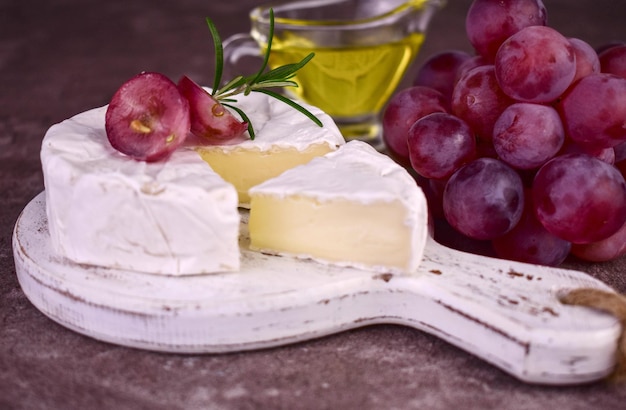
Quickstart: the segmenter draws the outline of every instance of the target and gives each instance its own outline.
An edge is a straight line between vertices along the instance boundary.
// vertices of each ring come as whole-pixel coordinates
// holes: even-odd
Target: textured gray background
[[[49,126],[79,112],[107,103],[121,83],[141,70],[160,71],[177,80],[183,73],[209,85],[212,79],[211,40],[203,18],[210,15],[216,21],[223,37],[248,29],[247,9],[260,2],[249,0],[152,0],[103,1],[75,0],[5,0],[0,3],[0,409],[195,409],[199,408],[218,409],[376,409],[547,409],[614,409],[626,407],[626,387],[603,382],[573,387],[547,387],[526,385],[470,355],[428,334],[398,326],[375,326],[276,349],[223,355],[180,355],[146,352],[102,343],[71,332],[47,319],[28,302],[16,279],[10,240],[13,226],[22,208],[43,188],[38,152],[43,134]],[[614,40],[626,40],[626,8],[623,0],[546,0],[550,23],[568,36],[581,37],[595,46]],[[449,48],[469,49],[462,27],[469,0],[454,0],[435,18],[418,63],[434,52]],[[604,264],[583,264],[570,260],[567,265],[586,271],[626,293],[626,259]]]

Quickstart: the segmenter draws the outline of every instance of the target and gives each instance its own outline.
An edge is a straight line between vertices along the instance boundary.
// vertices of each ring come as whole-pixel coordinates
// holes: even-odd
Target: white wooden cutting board
[[[329,267],[312,262],[265,255],[246,250],[247,238],[242,234],[242,267],[241,272],[179,277],[154,275],[74,264],[54,254],[49,243],[43,192],[27,205],[16,224],[13,239],[16,272],[24,293],[40,311],[65,327],[103,341],[150,350],[185,353],[227,352],[270,347],[315,338],[348,329],[378,323],[402,324],[433,334],[489,362],[523,381],[552,384],[571,384],[596,380],[609,374],[614,366],[616,347],[621,328],[615,317],[591,309],[562,305],[558,299],[559,294],[575,288],[590,287],[610,290],[606,285],[581,272],[524,264],[466,254],[444,247],[429,239],[422,264],[416,273],[404,275],[379,274],[353,269]]]

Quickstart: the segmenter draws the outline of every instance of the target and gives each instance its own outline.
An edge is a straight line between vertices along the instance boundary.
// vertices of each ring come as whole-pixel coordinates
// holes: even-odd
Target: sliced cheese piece
[[[351,141],[336,151],[290,170],[251,189],[249,228],[251,249],[281,255],[290,255],[300,258],[309,258],[319,262],[383,272],[399,273],[415,271],[421,261],[427,233],[427,215],[426,200],[421,190],[407,171],[366,143]]]
[[[247,96],[237,96],[237,106],[245,112],[254,127],[255,139],[251,140],[246,132],[245,138],[235,144],[197,147],[197,150],[203,159],[220,175],[227,181],[233,184],[238,191],[240,206],[248,208],[249,200],[248,192],[250,188],[295,166],[307,163],[313,158],[332,152],[346,142],[332,119],[318,108],[302,104],[322,121],[324,127],[319,127],[310,119],[283,102],[261,93],[252,93]]]
[[[191,149],[179,149],[166,161],[148,163],[131,159],[112,148],[107,139],[104,126],[106,106],[82,113],[50,128],[43,139],[41,155],[46,197],[46,206],[52,247],[59,255],[81,264],[110,267],[157,274],[176,275],[197,274],[239,270],[240,256],[238,240],[240,218],[237,208],[237,194],[234,188],[220,177]]]

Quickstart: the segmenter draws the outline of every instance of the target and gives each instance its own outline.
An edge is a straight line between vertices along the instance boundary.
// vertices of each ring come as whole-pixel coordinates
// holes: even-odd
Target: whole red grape
[[[598,159],[611,165],[615,164],[616,160],[616,153],[615,149],[611,147],[594,150],[586,149],[568,139],[567,139],[564,144],[559,154],[560,155],[568,154],[573,153],[582,154],[586,154]]]
[[[489,61],[493,62],[498,49],[505,40],[525,27],[539,25],[543,26],[547,24],[547,12],[542,0],[474,0],[471,5],[466,16],[466,32],[470,42],[478,53]]]
[[[572,244],[571,253],[581,259],[594,262],[604,262],[618,258],[626,254],[626,224],[624,224],[618,231],[609,237],[597,242],[585,244]]]
[[[606,50],[599,54],[599,60],[601,68],[601,72],[612,74],[625,78],[626,78],[626,45],[617,45]]]
[[[432,113],[416,121],[409,130],[408,137],[408,145],[411,165],[415,171],[426,178],[443,179],[447,178],[460,167],[476,157],[476,144],[474,136],[469,126],[462,119],[447,113]]]
[[[537,218],[549,232],[572,243],[588,243],[600,241],[612,235],[619,230],[626,221],[626,183],[624,178],[616,168],[604,162],[585,154],[568,154],[554,158],[542,166],[535,176],[532,187],[533,201]]]
[[[611,74],[597,73],[586,76],[573,85],[556,106],[562,119],[567,135],[576,143],[591,151],[598,151],[603,148],[612,147],[626,140],[626,79]]]
[[[491,141],[495,122],[505,108],[515,102],[503,92],[499,85],[495,75],[495,69],[493,65],[484,65],[468,70],[458,81],[454,89],[451,106],[452,113],[467,122],[480,139]]]
[[[520,220],[524,205],[524,190],[521,178],[514,170],[499,160],[490,158],[479,158],[462,167],[451,176],[447,183],[444,191],[443,202],[444,215],[449,224],[457,230],[470,238],[483,240],[496,238],[511,230]]]
[[[436,54],[428,58],[419,69],[413,81],[413,86],[425,86],[433,88],[442,93],[450,101],[453,89],[457,79],[459,67],[472,57],[468,53],[458,50],[448,50]]]
[[[597,73],[600,72],[601,67],[598,55],[591,45],[583,40],[576,38],[569,38],[568,40],[572,46],[576,56],[576,73],[572,82],[573,83],[579,79],[593,73]]]
[[[546,103],[554,101],[566,91],[572,83],[577,71],[576,56],[573,46],[565,37],[553,28],[542,26],[531,26],[521,30],[504,41],[498,51],[495,58],[495,73],[501,88],[507,95],[519,101],[542,103]]]
[[[392,96],[382,115],[383,140],[391,155],[400,163],[406,166],[410,166],[408,142],[408,132],[410,127],[419,119],[429,114],[436,112],[448,112],[448,102],[445,96],[440,92],[429,87],[419,86],[413,86],[400,91]]]
[[[549,106],[531,103],[515,103],[506,108],[494,125],[493,142],[494,147],[500,159],[517,169],[534,169],[539,167],[558,153],[564,143],[564,129],[560,118],[556,110]]]
[[[534,212],[531,195],[525,195],[526,204],[521,218],[514,228],[502,236],[493,241],[492,246],[498,257],[510,260],[514,260],[522,262],[550,266],[559,266],[567,257],[571,248],[571,243],[560,238],[548,232],[545,228],[537,219]]]
[[[479,55],[475,55],[461,64],[458,69],[456,78],[455,83],[468,71],[479,66],[492,65],[492,63],[487,61],[485,58]]]

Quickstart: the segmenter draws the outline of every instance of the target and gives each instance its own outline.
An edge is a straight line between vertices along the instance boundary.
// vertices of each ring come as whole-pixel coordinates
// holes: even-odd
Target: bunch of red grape
[[[466,238],[490,242],[496,255],[502,258],[553,266],[561,264],[570,253],[584,260],[604,261],[626,255],[626,43],[615,43],[596,50],[582,39],[568,38],[547,25],[547,11],[541,0],[474,0],[466,15],[466,31],[476,55],[456,50],[444,51],[429,58],[418,72],[412,87],[400,91],[390,101],[383,115],[383,138],[390,153],[396,160],[416,172],[416,179],[426,192],[433,217],[443,220]]]

